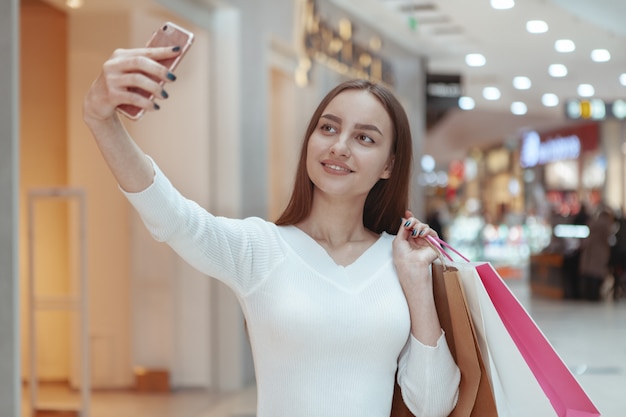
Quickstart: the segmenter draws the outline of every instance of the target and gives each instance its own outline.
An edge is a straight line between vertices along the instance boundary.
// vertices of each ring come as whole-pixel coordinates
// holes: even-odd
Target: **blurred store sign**
[[[583,225],[559,224],[554,227],[554,236],[561,238],[579,238],[583,239],[589,236],[589,229],[587,225]]]
[[[460,75],[444,74],[427,74],[426,79],[426,97],[427,119],[427,129],[433,127],[438,121],[442,119],[449,110],[459,108],[459,100],[462,95],[462,80]]]
[[[368,45],[361,44],[353,38],[353,23],[347,18],[341,18],[335,28],[317,12],[316,2],[312,0],[301,0],[301,12],[300,29],[303,49],[299,67],[296,71],[296,79],[299,85],[306,85],[311,64],[311,60],[317,61],[342,74],[357,78],[362,78],[394,86],[394,76],[391,64],[377,53],[383,42],[376,36],[371,38]]]
[[[547,132],[528,131],[523,134],[521,139],[520,158],[520,163],[523,168],[529,168],[540,165],[545,165],[556,161],[575,160],[579,158],[583,153],[597,151],[599,144],[599,126],[594,121],[576,126],[572,126]]]
[[[586,100],[572,99],[565,102],[565,110],[567,118],[577,120],[593,120],[618,119],[622,120],[626,119],[626,100],[620,99],[610,102],[595,98]]]
[[[429,108],[448,109],[457,108],[459,99],[462,95],[461,75],[437,74],[427,74],[426,79],[427,104]]]
[[[543,165],[550,162],[573,159],[577,159],[580,155],[581,147],[580,139],[577,135],[555,138],[549,141],[542,142],[539,133],[535,131],[530,131],[523,135],[520,159],[522,167],[526,168],[538,165]]]

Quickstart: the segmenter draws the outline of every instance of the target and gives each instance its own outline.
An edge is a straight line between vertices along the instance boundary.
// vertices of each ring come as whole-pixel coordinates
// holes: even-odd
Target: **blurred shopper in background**
[[[615,229],[616,227],[614,243],[611,249],[611,262],[610,260],[611,271],[614,281],[611,293],[615,300],[625,295],[626,291],[626,214],[623,209],[617,211]]]
[[[581,298],[580,265],[581,243],[580,238],[571,238],[565,246],[563,256],[563,265],[564,297],[568,299],[577,299]],[[589,218],[588,210],[586,204],[581,204],[579,211],[572,217],[572,224],[578,226],[588,226]]]
[[[614,223],[613,214],[611,210],[604,206],[600,206],[597,212],[591,219],[589,223],[589,236],[582,242],[580,258],[580,274],[581,294],[583,299],[597,301],[601,299],[601,288],[610,271],[609,266],[611,254],[611,245],[610,240],[614,230]]]

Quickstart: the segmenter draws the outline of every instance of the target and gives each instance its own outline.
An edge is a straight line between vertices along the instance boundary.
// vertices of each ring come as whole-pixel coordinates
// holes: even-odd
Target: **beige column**
[[[0,416],[17,417],[21,416],[20,403],[20,389],[19,373],[20,355],[18,347],[19,319],[18,245],[17,238],[18,216],[18,142],[19,132],[18,103],[19,71],[18,67],[19,29],[19,0],[0,1],[0,45],[0,54],[4,57],[0,61],[0,97],[4,97],[0,102],[0,388]]]

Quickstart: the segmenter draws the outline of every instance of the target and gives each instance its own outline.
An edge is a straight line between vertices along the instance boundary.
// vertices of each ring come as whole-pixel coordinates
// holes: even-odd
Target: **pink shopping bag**
[[[475,267],[482,283],[495,309],[516,346],[559,417],[600,417],[600,413],[534,321],[490,263],[478,263]],[[461,256],[466,262],[470,261],[445,242],[435,238],[432,243],[437,243]]]
[[[599,412],[577,381],[536,324],[516,298],[490,263],[486,263],[476,267],[479,275],[496,309],[506,328],[559,416],[564,417],[585,417],[600,416]]]

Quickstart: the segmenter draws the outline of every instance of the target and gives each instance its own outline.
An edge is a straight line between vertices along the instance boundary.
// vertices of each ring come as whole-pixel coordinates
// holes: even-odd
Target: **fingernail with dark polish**
[[[412,236],[416,236],[418,233],[417,229],[414,229],[412,232]]]
[[[160,106],[156,103],[154,103],[154,108],[155,110],[159,110],[160,108]]]
[[[404,225],[404,227],[406,227],[410,226],[411,222],[409,221],[407,221]]]
[[[419,232],[419,236],[420,236],[424,235],[425,231],[426,230],[423,230]]]
[[[172,48],[173,53],[174,52],[177,52],[181,50],[181,47],[180,46],[176,46]]]
[[[168,71],[167,77],[169,80],[174,81],[176,80],[176,76],[173,73],[169,72]]]
[[[166,99],[170,96],[169,95],[165,90],[162,90],[161,93],[162,97]]]

